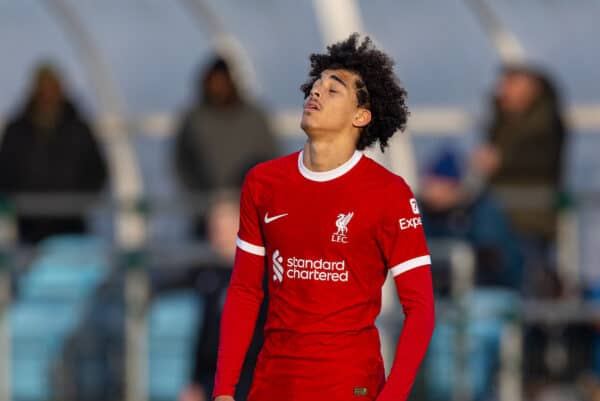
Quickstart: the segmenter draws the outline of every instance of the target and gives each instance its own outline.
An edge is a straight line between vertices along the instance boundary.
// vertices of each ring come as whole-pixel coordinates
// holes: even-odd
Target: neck
[[[349,160],[356,150],[355,144],[346,142],[342,143],[338,143],[334,141],[317,141],[309,138],[304,146],[303,160],[304,166],[310,170],[318,172],[326,171],[334,169]]]

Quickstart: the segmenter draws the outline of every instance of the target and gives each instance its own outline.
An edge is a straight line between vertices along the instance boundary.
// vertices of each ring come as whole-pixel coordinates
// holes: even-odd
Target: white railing
[[[461,137],[472,131],[479,121],[477,117],[461,108],[441,107],[422,107],[412,109],[408,124],[408,131],[414,135],[441,137]],[[180,115],[166,112],[157,112],[148,114],[128,116],[126,124],[127,132],[131,135],[144,135],[154,137],[170,137],[176,133]],[[572,132],[578,134],[600,134],[600,104],[582,104],[573,106],[567,110],[567,123]],[[292,138],[304,135],[300,128],[301,113],[300,106],[297,110],[283,110],[271,116],[270,121],[276,133],[283,138]],[[96,126],[110,127],[115,125],[115,121],[108,115],[96,121]],[[6,120],[0,117],[0,127]]]

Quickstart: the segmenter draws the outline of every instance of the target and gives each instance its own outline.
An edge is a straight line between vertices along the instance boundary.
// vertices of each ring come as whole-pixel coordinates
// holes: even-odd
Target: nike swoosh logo
[[[284,217],[288,215],[288,213],[278,215],[270,217],[268,217],[268,213],[266,213],[264,219],[265,224],[268,224],[280,218]]]

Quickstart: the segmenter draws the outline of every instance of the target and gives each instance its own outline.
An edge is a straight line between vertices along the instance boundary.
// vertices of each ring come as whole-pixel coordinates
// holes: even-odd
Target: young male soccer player
[[[355,33],[348,40],[329,46],[327,54],[312,54],[309,80],[302,87],[306,99],[301,125],[308,138],[303,151],[258,165],[248,173],[241,193],[241,214],[234,270],[224,309],[214,394],[217,401],[231,401],[247,347],[250,341],[263,294],[262,288],[264,268],[269,276],[269,301],[264,344],[257,364],[249,401],[405,401],[430,340],[434,324],[434,308],[428,252],[415,199],[404,181],[363,155],[361,151],[378,140],[383,149],[395,131],[404,128],[408,113],[405,102],[406,93],[393,74],[391,59],[373,46],[368,37],[360,43]],[[380,310],[381,289],[389,269],[392,273],[406,317],[389,378],[385,380],[378,333],[374,321]]]

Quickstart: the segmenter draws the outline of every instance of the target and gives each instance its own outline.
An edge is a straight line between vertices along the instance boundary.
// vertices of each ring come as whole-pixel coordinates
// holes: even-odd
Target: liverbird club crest
[[[337,217],[335,224],[337,228],[336,232],[332,234],[331,241],[339,243],[348,243],[348,239],[347,235],[348,231],[348,225],[354,214],[354,212],[350,212],[346,214],[339,213]]]

